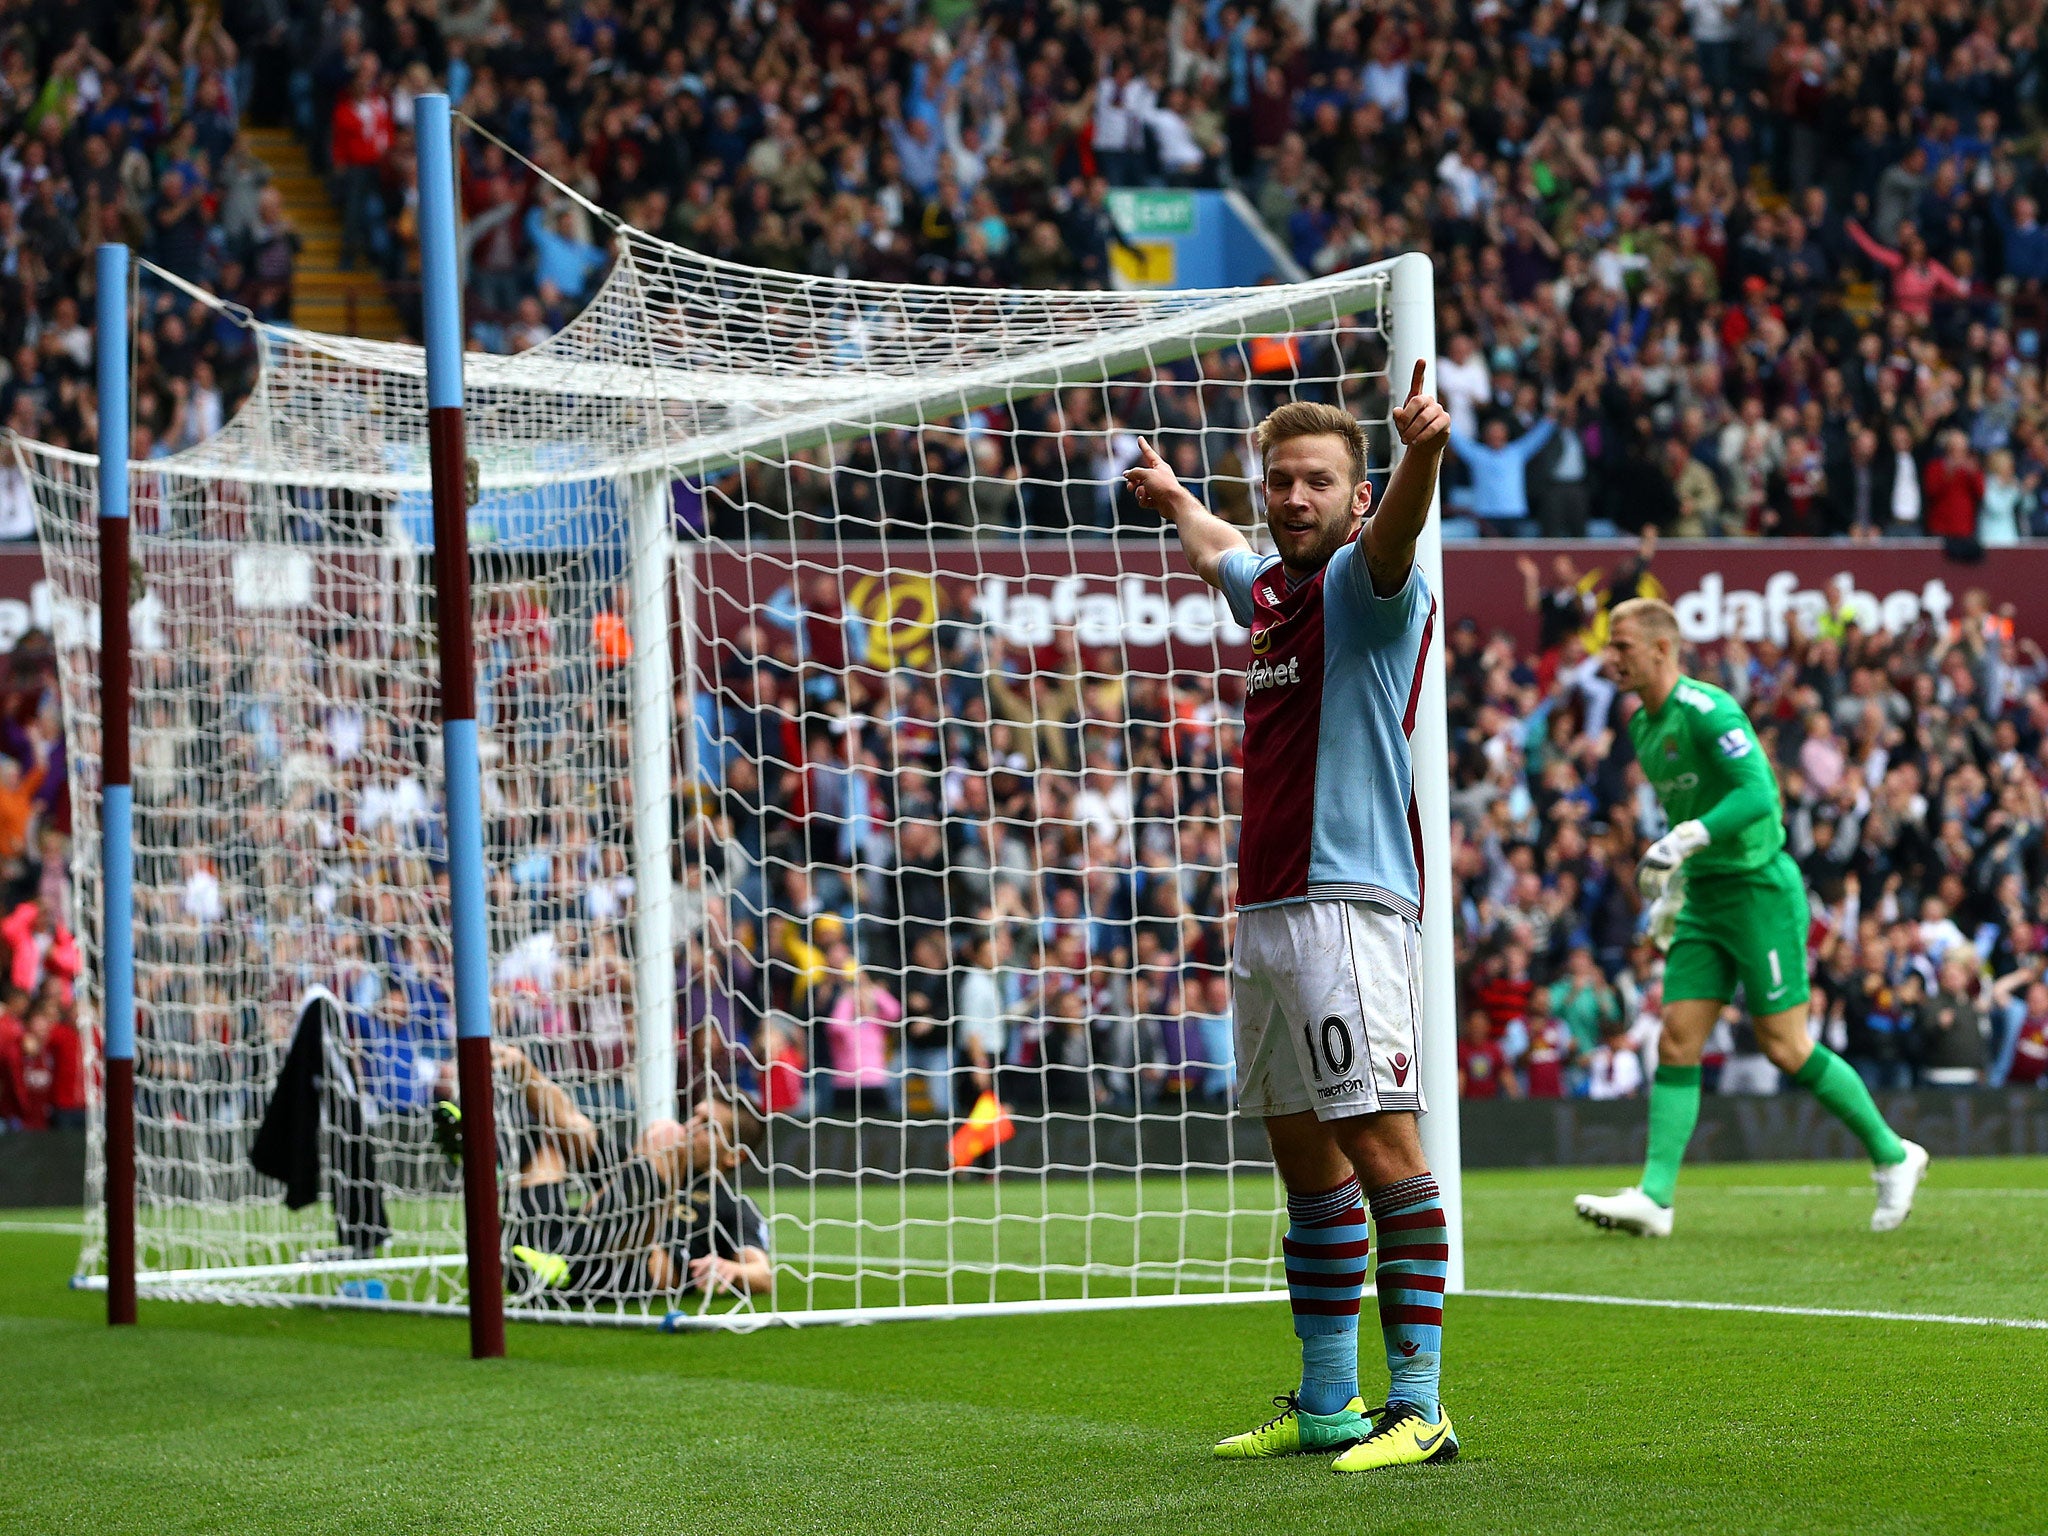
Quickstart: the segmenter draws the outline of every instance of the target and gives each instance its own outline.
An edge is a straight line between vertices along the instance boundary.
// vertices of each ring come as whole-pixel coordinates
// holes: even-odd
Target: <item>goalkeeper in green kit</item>
[[[1893,1231],[1905,1220],[1928,1164],[1927,1151],[1890,1130],[1858,1074],[1808,1032],[1807,899],[1803,875],[1786,853],[1780,793],[1775,774],[1745,713],[1728,693],[1680,674],[1680,630],[1673,609],[1658,600],[1634,599],[1615,606],[1610,624],[1609,671],[1618,687],[1641,699],[1628,725],[1637,757],[1673,827],[1638,862],[1638,888],[1651,905],[1651,933],[1666,953],[1659,1060],[1650,1095],[1648,1142],[1642,1183],[1613,1196],[1579,1195],[1576,1212],[1599,1226],[1653,1237],[1671,1234],[1677,1174],[1700,1111],[1702,1047],[1721,1010],[1741,987],[1759,1043],[1771,1062],[1807,1089],[1861,1141],[1872,1157],[1877,1193],[1872,1230]]]

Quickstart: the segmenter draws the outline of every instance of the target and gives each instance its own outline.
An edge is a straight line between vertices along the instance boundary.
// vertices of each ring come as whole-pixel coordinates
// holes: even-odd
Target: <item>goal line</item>
[[[1053,1314],[1208,1305],[1286,1302],[1286,1290],[1209,1291],[807,1309],[779,1312],[740,1308],[723,1311],[614,1312],[508,1306],[506,1316],[520,1321],[679,1332],[750,1331],[773,1326],[861,1325],[884,1321],[943,1321],[1028,1314]],[[366,1260],[140,1273],[139,1287],[180,1285],[189,1299],[442,1316],[467,1316],[465,1303],[408,1301],[359,1295],[267,1292],[243,1287],[235,1282],[325,1275],[363,1275],[464,1265],[466,1256],[457,1252]],[[1478,1299],[2048,1331],[2048,1319],[1628,1296],[1499,1288],[1468,1288],[1457,1294]],[[75,1277],[72,1289],[99,1292],[107,1287],[105,1275]],[[1364,1297],[1376,1295],[1373,1285],[1365,1286]]]
[[[677,1332],[750,1332],[769,1327],[849,1326],[898,1321],[946,1321],[982,1317],[1140,1310],[1207,1305],[1286,1302],[1286,1290],[1254,1290],[1114,1295],[768,1311],[745,1307],[716,1311],[635,1312],[506,1306],[505,1316],[510,1321]],[[430,1316],[467,1317],[465,1302],[417,1301],[337,1293],[288,1293],[236,1285],[248,1271],[218,1269],[179,1275],[180,1299],[231,1305],[286,1306]],[[73,1278],[73,1290],[104,1292],[108,1281],[102,1273]],[[138,1287],[171,1283],[171,1272],[137,1274]],[[360,1267],[387,1271],[420,1265],[388,1262]],[[460,1254],[444,1257],[456,1265],[467,1261]]]

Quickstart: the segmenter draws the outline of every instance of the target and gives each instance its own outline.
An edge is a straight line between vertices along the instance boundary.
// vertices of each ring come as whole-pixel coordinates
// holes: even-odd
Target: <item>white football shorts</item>
[[[1363,900],[1320,899],[1256,908],[1238,914],[1233,981],[1239,1110],[1263,1118],[1312,1110],[1323,1120],[1380,1112],[1424,1110],[1417,1051],[1420,1014],[1419,927],[1391,910]]]

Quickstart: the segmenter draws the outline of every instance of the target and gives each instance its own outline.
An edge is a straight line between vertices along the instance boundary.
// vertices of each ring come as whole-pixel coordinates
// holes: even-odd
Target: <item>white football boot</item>
[[[1877,1201],[1869,1224],[1873,1232],[1890,1232],[1901,1226],[1912,1209],[1917,1188],[1926,1175],[1930,1159],[1924,1147],[1910,1140],[1902,1140],[1906,1158],[1897,1164],[1872,1168],[1872,1178],[1877,1186]]]
[[[1575,1208],[1579,1216],[1605,1229],[1629,1232],[1639,1236],[1668,1237],[1672,1233],[1674,1216],[1671,1208],[1660,1206],[1637,1187],[1629,1187],[1612,1196],[1582,1195],[1575,1198]]]

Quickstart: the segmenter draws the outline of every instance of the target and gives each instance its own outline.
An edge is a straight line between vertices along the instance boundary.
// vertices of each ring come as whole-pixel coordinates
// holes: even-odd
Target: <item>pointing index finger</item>
[[[1406,403],[1413,402],[1422,389],[1427,363],[1426,359],[1418,358],[1415,363],[1411,384]]]

